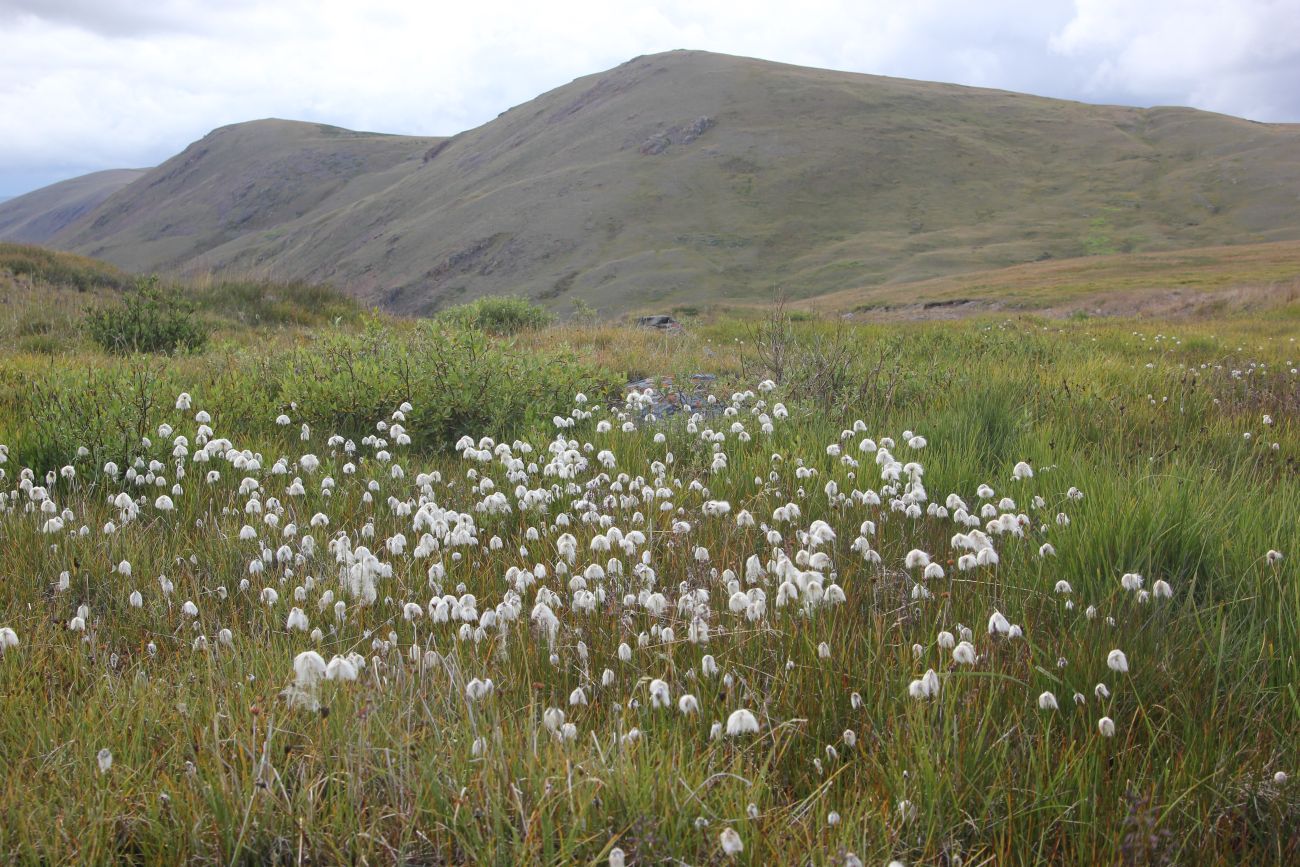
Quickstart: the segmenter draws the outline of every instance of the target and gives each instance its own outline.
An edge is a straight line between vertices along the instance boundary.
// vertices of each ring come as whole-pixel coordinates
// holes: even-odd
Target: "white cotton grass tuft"
[[[1055,711],[1059,709],[1058,701],[1053,693],[1049,691],[1045,691],[1038,696],[1038,706],[1041,710],[1048,711]]]
[[[332,681],[355,681],[358,677],[357,665],[352,660],[340,655],[334,655],[327,665],[325,674],[326,678]]]
[[[327,673],[327,664],[321,655],[312,649],[298,654],[295,658],[293,664],[296,685],[305,689],[309,689],[315,686]]]
[[[669,707],[672,703],[670,686],[663,680],[655,678],[649,683],[649,692],[652,708],[658,708]]]
[[[1103,717],[1098,720],[1097,726],[1100,736],[1109,738],[1114,736],[1116,729],[1115,724],[1110,717]]]
[[[936,697],[940,691],[940,681],[937,673],[932,669],[928,669],[923,676],[910,682],[908,692],[911,697],[920,700],[927,700]]]
[[[760,728],[758,720],[750,710],[742,708],[732,712],[727,719],[725,731],[728,736],[735,737],[759,732]]]
[[[553,734],[558,734],[565,722],[566,718],[566,714],[561,708],[547,708],[543,713],[542,719],[544,727]]]
[[[905,568],[909,569],[924,568],[931,563],[929,554],[918,549],[912,549],[907,554],[905,558]]]
[[[11,649],[19,646],[19,639],[14,629],[7,626],[5,627],[0,627],[0,655]]]
[[[968,641],[963,640],[953,648],[952,655],[954,662],[961,665],[974,665],[976,661],[977,655],[974,646]]]
[[[466,686],[465,690],[466,696],[470,701],[477,702],[481,701],[491,696],[494,691],[494,682],[490,679],[485,679],[473,678]]]
[[[101,748],[96,755],[98,769],[101,774],[107,774],[113,765],[114,758],[112,752],[107,748]]]
[[[1129,670],[1129,664],[1125,653],[1119,649],[1114,649],[1107,655],[1107,666],[1112,670],[1119,673],[1127,673]]]
[[[738,854],[744,850],[744,845],[739,833],[729,827],[720,832],[719,843],[724,854],[730,857]]]

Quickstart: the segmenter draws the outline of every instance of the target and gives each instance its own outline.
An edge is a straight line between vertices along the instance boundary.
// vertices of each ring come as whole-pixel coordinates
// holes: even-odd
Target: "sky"
[[[0,197],[15,195],[58,180],[101,169],[154,166],[219,125],[265,117],[281,117],[391,133],[448,135],[483,124],[505,110],[583,75],[605,70],[638,55],[686,47],[826,68],[974,85],[1077,100],[1134,105],[1185,105],[1266,121],[1300,122],[1300,0],[800,0],[639,0],[554,0],[550,2],[386,0],[0,0]]]

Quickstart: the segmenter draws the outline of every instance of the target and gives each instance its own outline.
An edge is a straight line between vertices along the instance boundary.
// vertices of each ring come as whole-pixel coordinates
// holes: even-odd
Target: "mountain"
[[[44,244],[78,219],[94,209],[110,196],[146,173],[144,169],[117,169],[97,172],[56,183],[23,195],[0,200],[0,241]]]
[[[779,291],[793,298],[882,287],[1041,260],[1300,239],[1300,126],[1258,123],[1189,109],[1097,106],[1007,92],[805,68],[702,52],[682,51],[643,57],[550,91],[474,130],[445,139],[386,136],[284,121],[260,121],[221,128],[116,193],[49,242],[134,269],[231,270],[332,282],[366,301],[400,312],[419,313],[486,294],[518,293],[566,310],[579,299],[609,313],[684,302],[761,300]]]
[[[134,271],[179,268],[192,264],[197,257],[247,235],[273,239],[286,226],[310,214],[333,212],[388,188],[420,164],[421,155],[441,140],[356,132],[325,125],[270,119],[232,125],[217,129],[103,202],[97,209],[52,239],[52,245],[104,259]]]

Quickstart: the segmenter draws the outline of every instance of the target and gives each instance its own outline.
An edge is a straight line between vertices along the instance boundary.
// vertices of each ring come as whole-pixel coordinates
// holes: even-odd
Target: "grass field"
[[[1286,864],[1300,857],[1300,660],[1300,373],[1300,307],[1164,325],[1141,320],[1005,318],[871,324],[778,314],[702,318],[678,336],[611,325],[558,326],[497,338],[451,323],[353,316],[334,322],[243,322],[211,312],[215,333],[201,354],[108,356],[81,337],[70,314],[55,345],[6,340],[0,356],[0,629],[0,859],[11,863],[736,864]],[[629,378],[716,373],[709,413],[652,420],[618,401]]]
[[[826,312],[877,313],[903,312],[932,316],[947,312],[963,315],[994,312],[1037,313],[1056,316],[1085,314],[1182,317],[1212,315],[1252,309],[1259,310],[1300,300],[1300,243],[1289,241],[1150,253],[1100,255],[1041,262],[886,286],[874,286],[827,294],[806,303],[809,308]]]

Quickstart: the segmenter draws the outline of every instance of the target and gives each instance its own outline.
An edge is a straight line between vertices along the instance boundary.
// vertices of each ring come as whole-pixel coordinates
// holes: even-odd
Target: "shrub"
[[[582,360],[566,349],[524,350],[512,344],[487,338],[481,331],[434,320],[396,330],[371,322],[360,334],[332,333],[295,352],[284,376],[281,399],[297,406],[299,416],[316,428],[359,437],[374,432],[375,421],[387,418],[405,400],[414,405],[407,424],[417,447],[448,448],[463,434],[509,437],[569,410],[574,394],[581,390],[597,400],[619,392],[624,378]]]
[[[0,366],[0,441],[7,442],[22,461],[39,470],[51,470],[73,461],[78,447],[86,445],[96,466],[110,459],[124,464],[138,449],[141,438],[152,432],[174,398],[175,383],[162,381],[160,361],[143,355],[124,360],[78,367],[31,362]]]
[[[575,324],[589,327],[596,325],[599,321],[599,311],[592,305],[584,299],[579,298],[574,300],[572,317],[571,321]]]
[[[195,317],[195,306],[174,287],[163,287],[155,276],[137,280],[134,288],[125,293],[120,305],[102,308],[87,315],[85,326],[90,337],[104,350],[120,354],[135,352],[162,352],[191,351],[201,349],[207,341],[208,328]]]
[[[554,317],[542,307],[524,298],[512,296],[483,297],[469,303],[453,307],[439,314],[437,319],[443,322],[477,330],[500,336],[512,335],[522,331],[542,328],[552,323]]]

